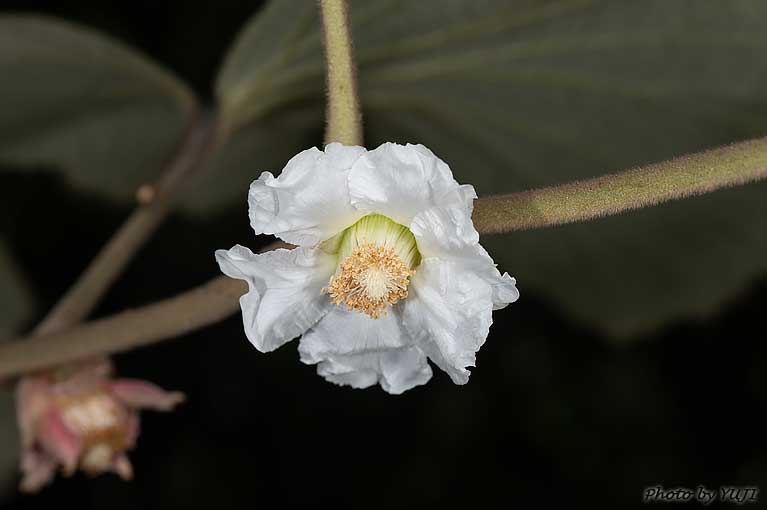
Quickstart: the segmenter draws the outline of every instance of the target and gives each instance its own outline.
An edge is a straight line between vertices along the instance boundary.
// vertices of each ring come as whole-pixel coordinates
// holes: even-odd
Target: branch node
[[[136,194],[136,201],[141,205],[145,206],[151,204],[155,199],[157,195],[157,191],[155,186],[148,184],[144,184],[137,189]]]

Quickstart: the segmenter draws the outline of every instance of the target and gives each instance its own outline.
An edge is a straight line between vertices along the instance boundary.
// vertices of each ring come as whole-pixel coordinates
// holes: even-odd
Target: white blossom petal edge
[[[303,363],[316,364],[318,373],[333,383],[362,389],[376,384],[395,395],[427,382],[433,376],[427,358],[447,373],[456,384],[465,384],[492,323],[492,313],[519,299],[515,279],[497,269],[490,255],[483,249],[471,219],[475,191],[472,186],[457,184],[448,165],[423,146],[386,143],[373,150],[331,143],[322,152],[313,147],[293,157],[277,178],[265,171],[251,186],[248,197],[250,222],[256,234],[272,234],[299,247],[256,254],[241,246],[215,252],[217,261],[225,275],[247,281],[250,290],[240,299],[246,336],[260,352],[268,352],[301,335],[299,350]]]

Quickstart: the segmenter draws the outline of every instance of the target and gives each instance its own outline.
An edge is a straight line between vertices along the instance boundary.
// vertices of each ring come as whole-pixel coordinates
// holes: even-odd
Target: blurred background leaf
[[[0,342],[7,340],[19,331],[24,322],[29,319],[33,309],[33,293],[24,277],[8,250],[4,239],[0,237]],[[0,489],[15,481],[18,463],[18,435],[16,427],[13,394],[10,386],[5,387],[0,382]]]
[[[14,334],[25,321],[29,319],[33,306],[33,294],[8,251],[4,240],[0,237],[0,342],[6,340]]]
[[[449,163],[459,181],[473,183],[481,195],[527,189],[612,172],[729,142],[762,135],[767,131],[767,37],[763,28],[767,4],[760,0],[705,2],[690,0],[633,0],[390,1],[351,3],[368,148],[385,141],[424,143]],[[483,239],[502,268],[517,276],[522,290],[539,290],[572,315],[619,339],[633,338],[670,321],[708,314],[767,269],[766,249],[767,185],[760,184],[582,225]],[[321,140],[321,120],[305,112],[322,110],[324,78],[315,8],[312,2],[280,0],[270,2],[244,29],[225,60],[216,88],[226,124],[240,142],[229,145],[236,158],[218,157],[215,163],[226,179],[204,182],[188,201],[196,212],[243,206],[248,183],[265,170],[278,171],[293,153]],[[287,130],[275,128],[287,115],[297,120]]]
[[[19,438],[15,418],[15,403],[12,390],[5,388],[0,388],[0,489],[13,484],[17,477],[19,454]]]
[[[98,32],[66,22],[44,17],[5,15],[0,20],[0,112],[0,163],[32,169],[45,165],[63,171],[74,185],[118,197],[133,196],[138,185],[155,177],[178,143],[194,109],[194,99],[187,87],[162,68],[121,44]]]

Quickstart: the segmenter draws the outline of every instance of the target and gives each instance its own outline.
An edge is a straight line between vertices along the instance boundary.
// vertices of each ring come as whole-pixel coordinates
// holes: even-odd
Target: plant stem
[[[245,284],[222,276],[183,294],[134,310],[128,310],[107,318],[93,321],[64,332],[32,337],[25,340],[4,345],[0,367],[0,378],[24,372],[43,369],[100,355],[112,354],[188,332],[230,316],[235,310],[238,297],[246,290]],[[76,334],[76,341],[72,342],[72,333]]]
[[[212,115],[206,112],[199,112],[190,127],[175,156],[158,182],[153,186],[141,187],[139,195],[139,205],[96,256],[77,281],[55,305],[34,331],[35,334],[46,334],[63,330],[83,320],[92,310],[121,273],[132,257],[162,222],[171,209],[178,189],[187,176],[201,161],[212,144],[214,125]]]
[[[362,145],[363,141],[362,127],[356,81],[356,74],[348,16],[348,6],[346,0],[320,0],[320,4],[327,69],[327,121],[325,143],[338,142],[347,145]]]
[[[247,289],[247,283],[220,275],[203,285],[178,295],[137,309],[124,311],[109,317],[92,321],[62,332],[33,336],[27,339],[4,343],[0,348],[0,379],[28,372],[40,370],[67,363],[98,356],[112,354],[179,336],[229,317],[238,309],[238,299]],[[278,241],[265,247],[261,252],[290,246]]]
[[[478,232],[485,234],[507,233],[583,221],[651,206],[671,200],[702,194],[767,178],[767,137],[738,143],[619,173],[563,185],[479,199],[475,204],[473,220]]]
[[[581,221],[650,206],[669,200],[691,196],[767,178],[767,138],[740,143],[616,174],[560,186],[479,199],[475,203],[473,219],[480,234],[509,232]],[[0,346],[0,379],[78,359],[118,352],[172,338],[226,318],[238,310],[238,299],[247,288],[240,280],[219,277],[199,287],[169,299],[82,325],[68,331],[13,341]],[[266,247],[263,251],[286,246],[279,241]]]

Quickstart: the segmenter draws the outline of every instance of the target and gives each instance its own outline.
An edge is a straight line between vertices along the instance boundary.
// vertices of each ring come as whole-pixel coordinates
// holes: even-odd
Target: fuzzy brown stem
[[[171,298],[138,308],[86,323],[65,331],[34,336],[0,345],[0,380],[23,373],[47,369],[62,364],[119,352],[173,338],[219,321],[232,315],[238,308],[239,297],[247,291],[247,284],[241,281],[220,276],[200,286]],[[274,242],[264,248],[261,252],[290,246],[280,242]]]
[[[475,205],[473,220],[478,231],[484,234],[495,234],[540,228],[588,220],[651,206],[671,200],[684,198],[767,178],[767,138],[761,138],[714,149],[627,171],[563,185],[479,199]]]
[[[40,335],[61,331],[85,319],[128,264],[132,257],[163,221],[171,209],[179,187],[192,170],[197,167],[212,144],[215,123],[211,114],[202,111],[190,127],[176,155],[161,178],[155,185],[142,187],[139,191],[139,205],[96,256],[79,278],[33,331]]]

